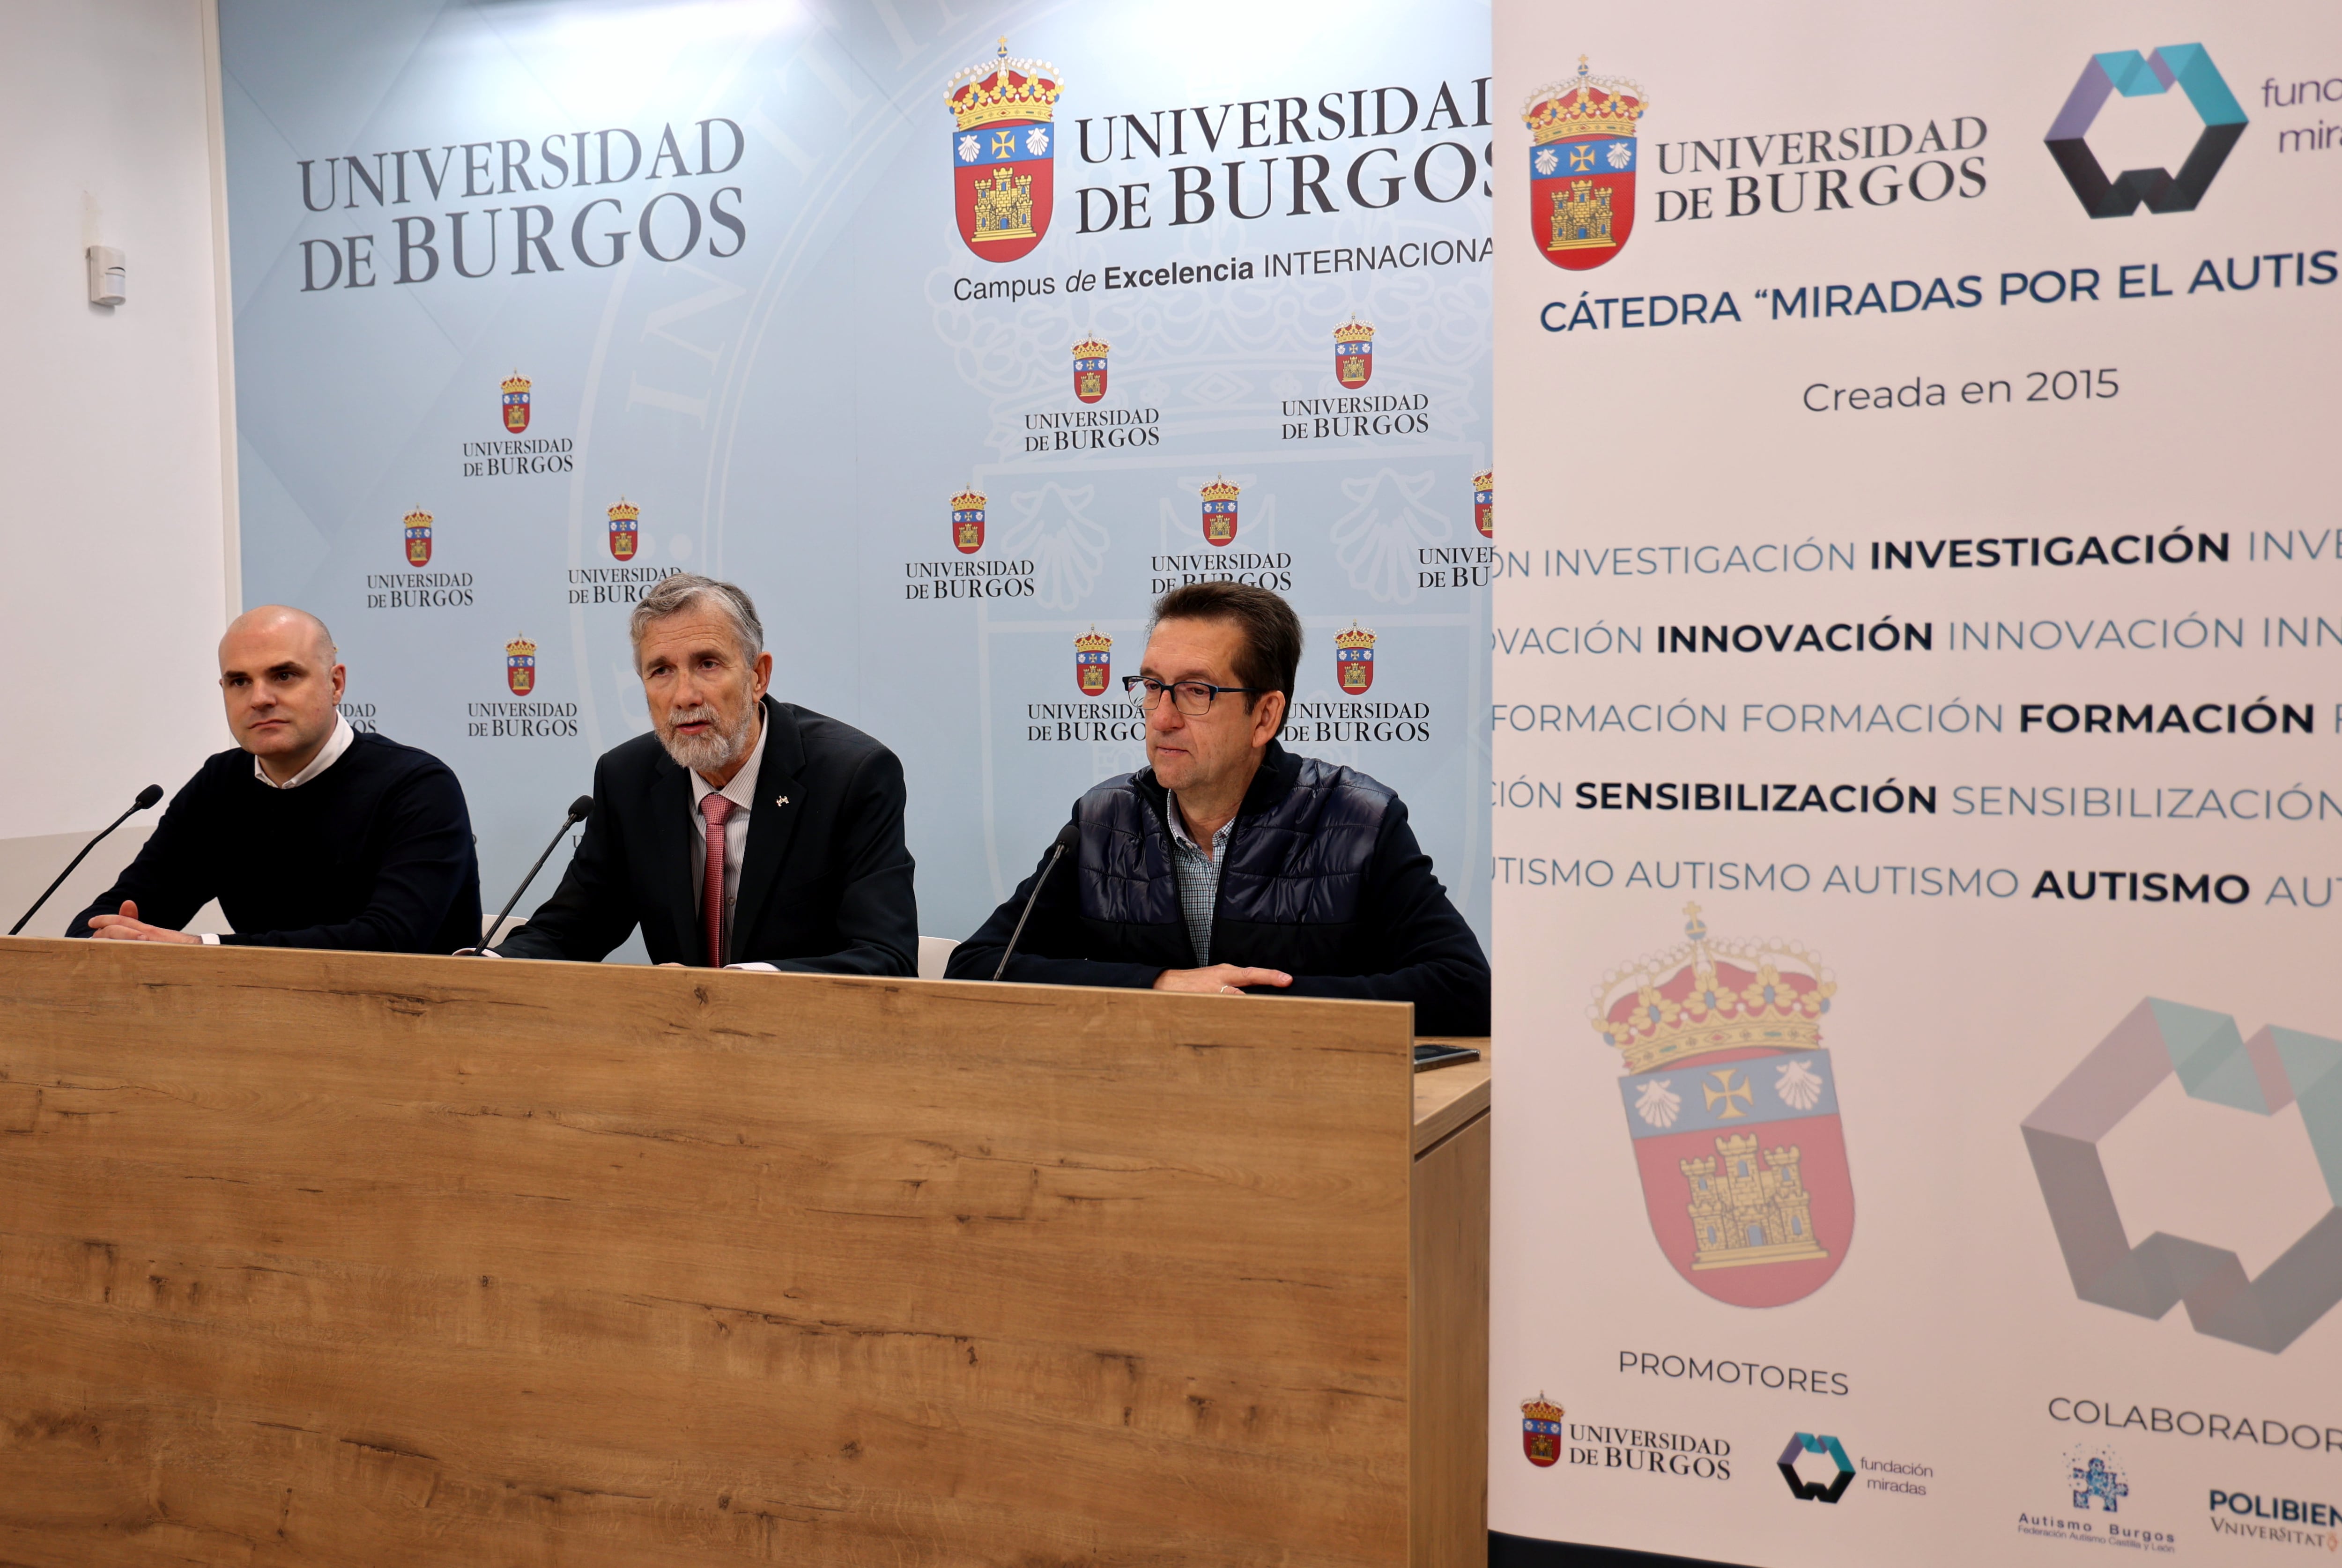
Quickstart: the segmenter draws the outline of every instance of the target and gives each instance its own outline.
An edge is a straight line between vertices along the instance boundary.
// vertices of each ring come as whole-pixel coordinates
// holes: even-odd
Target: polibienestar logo
[[[1834,1435],[1795,1433],[1776,1463],[1792,1495],[1799,1500],[1835,1504],[1843,1497],[1856,1473],[1839,1439]]]
[[[2217,1534],[2240,1536],[2278,1543],[2324,1548],[2330,1553],[2342,1552],[2342,1507],[2331,1502],[2275,1497],[2211,1489],[2208,1495],[2209,1523]]]
[[[2044,141],[2084,209],[2094,218],[2127,216],[2143,205],[2156,215],[2193,211],[2245,129],[2248,119],[2201,44],[2166,45],[2143,56],[2134,49],[2092,55]],[[2087,141],[2087,133],[2112,95],[2132,97],[2160,95],[2175,85],[2182,89],[2204,126],[2176,177],[2163,167],[2127,171],[2110,180]]]
[[[956,214],[960,236],[973,254],[994,264],[1014,261],[1033,250],[1046,234],[1053,208],[1054,110],[1063,86],[1056,68],[1040,61],[1009,57],[1004,36],[996,58],[963,69],[946,84],[946,105],[957,121],[952,142]]]
[[[1634,229],[1637,125],[1650,103],[1638,84],[1621,78],[1591,75],[1586,56],[1581,55],[1576,77],[1538,89],[1524,108],[1524,121],[1531,135],[1530,224],[1538,254],[1553,265],[1571,271],[1599,267],[1620,253]]]

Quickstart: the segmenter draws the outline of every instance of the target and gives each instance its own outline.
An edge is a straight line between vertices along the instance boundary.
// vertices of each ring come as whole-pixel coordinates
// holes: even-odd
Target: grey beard
[[[749,725],[745,723],[732,728],[724,728],[722,715],[712,709],[700,708],[670,714],[670,724],[709,719],[718,727],[712,734],[693,737],[670,733],[661,735],[662,744],[671,758],[683,767],[703,774],[721,769],[736,759],[744,749]]]

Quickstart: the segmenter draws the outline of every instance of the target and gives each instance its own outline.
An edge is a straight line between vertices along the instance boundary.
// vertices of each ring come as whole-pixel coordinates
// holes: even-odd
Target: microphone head
[[[590,818],[594,808],[594,801],[592,795],[581,795],[573,802],[567,813],[573,821],[581,823]]]
[[[135,798],[134,809],[141,811],[150,808],[162,800],[165,792],[159,784],[150,784],[143,789]]]
[[[1052,851],[1076,848],[1080,838],[1079,825],[1076,822],[1069,820],[1057,833],[1051,845]]]

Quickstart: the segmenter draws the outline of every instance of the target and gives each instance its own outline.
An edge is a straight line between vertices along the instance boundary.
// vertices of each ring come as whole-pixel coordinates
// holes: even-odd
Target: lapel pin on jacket
[[[790,797],[786,795],[782,795],[776,798],[776,806],[785,806],[790,804]]]

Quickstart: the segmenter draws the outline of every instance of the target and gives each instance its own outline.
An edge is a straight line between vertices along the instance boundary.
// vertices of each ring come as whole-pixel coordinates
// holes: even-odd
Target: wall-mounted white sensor
[[[126,269],[123,251],[112,247],[94,245],[87,248],[88,291],[91,303],[117,307],[125,302]]]

